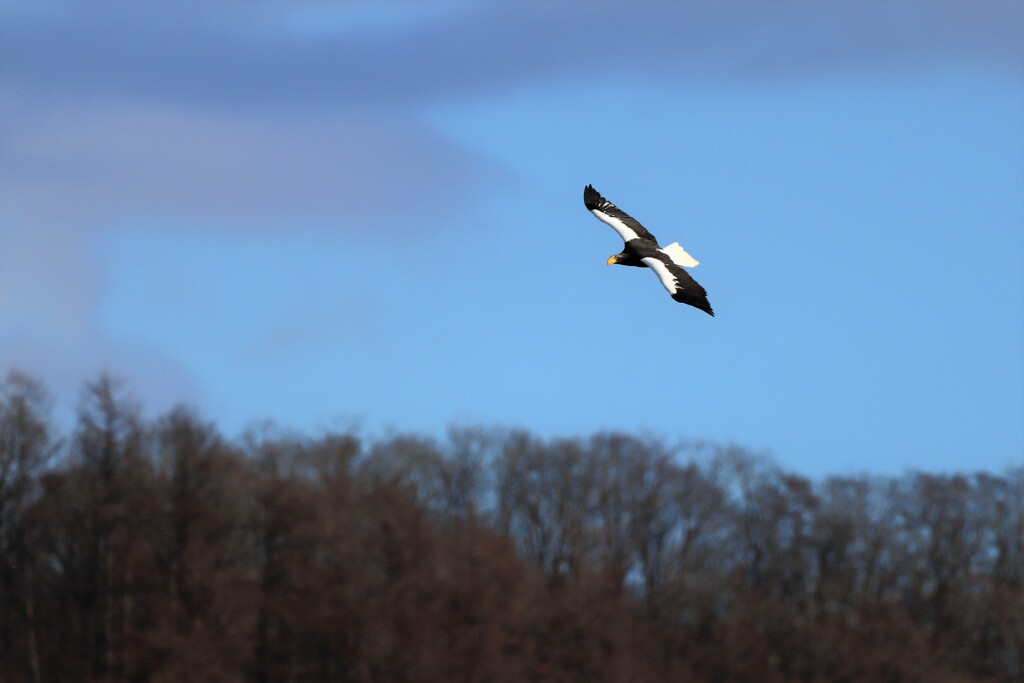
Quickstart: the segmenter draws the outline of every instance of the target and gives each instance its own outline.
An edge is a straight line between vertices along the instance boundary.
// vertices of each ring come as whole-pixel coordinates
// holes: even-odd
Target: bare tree
[[[245,477],[237,454],[225,444],[213,425],[202,421],[193,411],[179,406],[156,423],[154,444],[159,482],[154,488],[159,502],[159,530],[154,550],[161,573],[156,592],[161,606],[150,636],[158,645],[162,665],[153,673],[156,680],[228,679],[246,663],[246,648],[240,637],[246,627],[245,614],[252,600],[252,582],[249,577],[251,554],[246,552],[243,526]]]
[[[147,466],[143,449],[145,436],[137,405],[127,396],[120,383],[104,374],[87,385],[78,410],[78,424],[73,438],[72,452],[77,468],[70,473],[82,490],[82,513],[86,524],[81,542],[82,563],[76,568],[85,591],[79,595],[84,616],[82,636],[89,665],[96,674],[118,677],[126,674],[131,664],[125,660],[125,643],[134,622],[136,604],[134,590],[141,574],[130,560],[143,557],[134,550],[153,536],[141,529],[153,518],[143,513],[152,500],[139,494],[144,491]]]
[[[587,452],[578,441],[560,440],[545,444],[523,433],[514,433],[507,439],[502,454],[497,463],[498,527],[518,540],[527,556],[537,561],[549,577],[578,577],[585,561],[596,544],[597,534],[594,527],[595,511],[600,495],[592,462]]]
[[[35,683],[42,679],[39,649],[39,626],[36,615],[36,604],[38,552],[34,529],[27,523],[26,513],[37,492],[37,478],[58,447],[49,420],[51,400],[39,381],[19,372],[11,371],[0,385],[0,559],[0,661],[8,661],[18,641],[22,641],[26,660],[15,665],[29,672],[30,679]]]

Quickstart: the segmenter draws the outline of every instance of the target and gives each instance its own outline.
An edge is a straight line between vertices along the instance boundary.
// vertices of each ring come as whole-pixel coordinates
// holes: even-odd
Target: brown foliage
[[[815,483],[737,449],[687,444],[677,447],[620,434],[545,441],[525,433],[477,429],[453,430],[445,442],[406,434],[367,443],[349,432],[310,439],[262,427],[233,444],[187,408],[148,424],[117,383],[104,376],[86,386],[74,431],[63,443],[53,432],[45,390],[32,379],[13,372],[0,386],[0,678],[15,683],[51,681],[461,682],[822,681],[1024,681],[1024,469],[973,475],[910,474],[900,478],[833,478]]]

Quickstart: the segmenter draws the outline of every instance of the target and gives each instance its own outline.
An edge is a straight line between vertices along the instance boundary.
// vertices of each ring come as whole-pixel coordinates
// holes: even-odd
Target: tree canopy
[[[74,429],[63,435],[53,426],[47,390],[34,378],[12,371],[0,385],[0,680],[14,683],[52,681],[333,681],[346,682],[797,681],[1024,681],[1024,465],[998,473],[908,473],[900,477],[844,476],[811,481],[739,447],[665,441],[617,432],[557,440],[499,428],[452,428],[444,440],[406,433],[369,440],[353,431],[307,436],[263,426],[233,441],[193,410],[183,407],[147,421],[121,385],[104,375],[85,386]]]

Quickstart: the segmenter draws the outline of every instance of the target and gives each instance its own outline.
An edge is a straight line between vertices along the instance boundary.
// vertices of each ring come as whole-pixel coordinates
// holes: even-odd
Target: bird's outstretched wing
[[[650,240],[656,244],[656,238],[635,219],[601,196],[591,185],[587,185],[584,191],[584,201],[586,208],[600,220],[614,229],[626,243],[634,239]]]
[[[714,317],[714,313],[707,298],[706,290],[690,276],[683,268],[678,265],[665,253],[659,251],[654,256],[646,256],[641,259],[657,276],[661,283],[670,294],[674,300],[693,306]]]

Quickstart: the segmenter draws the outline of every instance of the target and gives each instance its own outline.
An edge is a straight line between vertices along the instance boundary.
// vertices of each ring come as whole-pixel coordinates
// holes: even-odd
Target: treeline
[[[348,432],[310,438],[261,427],[232,442],[192,410],[181,408],[147,422],[117,383],[103,376],[85,388],[73,430],[55,434],[47,392],[31,377],[11,372],[0,385],[0,680],[12,683],[50,681],[459,682],[588,681],[755,682],[790,681],[900,682],[1024,681],[1024,466],[997,474],[838,477],[812,482],[737,448],[682,444],[607,432],[587,438],[546,440],[518,431],[454,429],[443,442],[408,434],[368,440]]]

